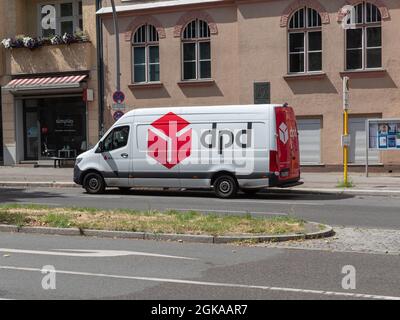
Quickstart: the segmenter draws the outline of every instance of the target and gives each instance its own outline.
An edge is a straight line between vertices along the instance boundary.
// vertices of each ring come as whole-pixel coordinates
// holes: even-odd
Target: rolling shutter
[[[321,164],[321,119],[298,119],[297,121],[299,134],[300,150],[300,155],[301,165],[316,165]]]
[[[349,120],[349,132],[351,136],[351,142],[349,160],[350,163],[359,164],[366,164],[366,138],[365,123],[368,118],[362,117],[351,117]],[[369,150],[369,163],[375,164],[379,163],[379,151],[375,150]]]

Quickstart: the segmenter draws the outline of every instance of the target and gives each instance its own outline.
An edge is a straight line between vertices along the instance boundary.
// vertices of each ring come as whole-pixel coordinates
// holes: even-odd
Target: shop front
[[[3,139],[2,122],[2,106],[0,102],[0,164],[2,164],[4,159],[3,154]]]
[[[74,159],[80,154],[86,151],[88,147],[88,124],[87,103],[84,99],[83,91],[85,90],[87,75],[74,75],[70,76],[62,76],[16,79],[12,80],[6,87],[2,94],[11,94],[15,113],[15,149],[8,148],[8,157],[4,161],[6,165],[14,163],[33,162],[57,158]]]
[[[44,160],[55,157],[64,158],[74,158],[87,149],[86,118],[86,107],[80,95],[76,97],[67,97],[23,99],[22,102],[23,106],[24,160]]]

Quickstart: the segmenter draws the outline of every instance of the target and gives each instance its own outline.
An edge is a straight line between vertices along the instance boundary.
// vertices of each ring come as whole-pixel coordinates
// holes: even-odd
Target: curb
[[[354,195],[359,195],[382,196],[387,196],[400,195],[400,190],[386,190],[364,189],[346,189],[336,188],[338,189],[332,188],[289,188],[287,189],[269,189],[265,192],[270,193],[278,193],[285,194],[289,193],[296,194],[332,194],[341,195],[345,194]]]
[[[82,187],[74,183],[68,182],[0,182],[0,187],[26,187],[24,188],[33,187],[37,187],[56,188],[80,188]]]
[[[172,234],[159,234],[140,232],[111,231],[101,230],[90,230],[74,228],[67,228],[33,227],[20,227],[12,225],[0,225],[0,232],[35,234],[50,235],[73,236],[80,236],[104,238],[121,239],[153,240],[160,241],[170,241],[194,243],[221,244],[236,243],[234,242],[249,241],[258,243],[265,242],[278,242],[313,239],[329,237],[334,235],[334,231],[331,226],[325,225],[325,229],[320,231],[310,233],[300,234],[275,235],[271,236],[266,235],[256,236],[222,236],[200,235]],[[308,223],[315,226],[320,226],[321,224],[310,222]]]
[[[290,188],[284,189],[272,188],[264,190],[267,193],[276,193],[285,194],[289,193],[294,194],[334,194],[341,195],[345,194],[354,195],[387,196],[400,195],[400,190],[358,189],[324,188]],[[0,187],[21,187],[25,188],[34,187],[57,188],[83,188],[75,183],[69,182],[0,182]]]

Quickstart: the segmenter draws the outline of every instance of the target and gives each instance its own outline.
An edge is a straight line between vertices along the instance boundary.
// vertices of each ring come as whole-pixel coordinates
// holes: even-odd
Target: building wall
[[[96,14],[95,0],[83,0],[83,28],[89,38],[90,43],[81,43],[69,45],[47,46],[33,50],[23,48],[7,50],[1,46],[0,51],[1,64],[0,69],[0,85],[4,87],[15,75],[31,75],[77,71],[89,71],[88,88],[94,89],[94,101],[87,104],[89,146],[97,143],[99,135],[99,102],[97,69]],[[38,36],[38,4],[53,3],[55,1],[45,0],[17,0],[13,1],[0,1],[0,39],[22,35],[34,37]],[[21,156],[17,155],[16,116],[16,101],[11,93],[3,90],[2,95],[3,136],[4,144],[4,164],[14,164],[21,160]]]
[[[123,90],[127,95],[127,105],[131,108],[179,105],[207,105],[250,104],[254,102],[253,83],[259,81],[271,82],[271,96],[273,104],[287,102],[294,107],[297,115],[303,118],[321,118],[323,122],[322,140],[322,163],[328,165],[339,165],[342,161],[341,141],[342,123],[342,77],[340,72],[344,71],[345,34],[338,20],[338,11],[344,3],[339,0],[320,0],[319,2],[329,15],[329,23],[322,25],[323,49],[323,71],[326,75],[318,79],[307,77],[299,79],[287,78],[287,28],[281,26],[281,20],[288,7],[299,2],[298,0],[254,1],[227,1],[222,5],[176,7],[164,11],[156,9],[120,14],[122,79]],[[394,41],[398,36],[398,28],[400,24],[400,2],[396,0],[383,0],[378,3],[383,4],[389,9],[390,18],[382,21],[383,45],[383,74],[366,73],[351,77],[351,116],[362,116],[400,117],[399,105],[400,97],[400,74],[399,41]],[[201,85],[188,87],[180,85],[181,75],[181,47],[179,38],[174,37],[174,30],[180,18],[187,13],[201,11],[207,13],[216,23],[219,33],[211,36],[212,52],[212,74],[215,84],[207,86]],[[160,40],[161,81],[164,85],[160,88],[138,88],[130,85],[132,81],[131,43],[124,40],[125,32],[129,30],[129,25],[137,25],[134,21],[150,21],[148,17],[156,18],[165,30],[166,37]],[[113,28],[111,15],[104,15],[104,21],[107,111],[106,116],[108,127],[112,124],[111,96],[114,86],[115,62]],[[386,164],[400,164],[399,152],[387,152],[382,154],[381,161]],[[315,3],[315,0],[306,0],[299,3]],[[131,4],[136,1],[122,3]]]

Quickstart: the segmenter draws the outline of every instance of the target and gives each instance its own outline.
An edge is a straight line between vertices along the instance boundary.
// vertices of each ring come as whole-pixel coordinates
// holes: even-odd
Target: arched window
[[[354,6],[353,17],[349,16],[348,25],[350,21],[355,24],[346,29],[346,70],[359,70],[381,68],[382,66],[382,41],[381,14],[379,9],[374,5],[363,0],[362,2]]]
[[[190,80],[211,79],[211,52],[210,29],[207,22],[197,19],[189,23],[184,30],[182,36],[182,54],[183,58],[182,75],[182,80]]]
[[[160,71],[159,48],[159,38],[157,30],[154,26],[146,24],[138,28],[134,35],[132,40],[133,50],[133,77],[134,83],[139,83],[156,82],[160,81]]]
[[[320,15],[316,10],[306,7],[302,7],[293,14],[289,22],[288,37],[289,73],[300,73],[317,72],[322,70],[322,24]]]

